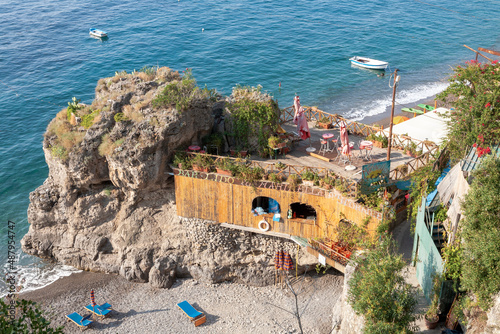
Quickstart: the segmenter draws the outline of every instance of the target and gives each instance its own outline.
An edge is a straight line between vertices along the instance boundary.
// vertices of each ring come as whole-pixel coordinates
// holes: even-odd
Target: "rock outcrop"
[[[216,282],[230,280],[255,285],[271,284],[273,278],[272,261],[275,250],[282,249],[295,254],[295,245],[290,241],[224,228],[206,221],[181,218],[176,215],[174,187],[168,163],[176,148],[201,143],[201,138],[212,131],[215,117],[220,114],[221,102],[214,101],[214,96],[196,88],[190,92],[188,107],[177,105],[169,100],[157,102],[167,86],[189,84],[178,73],[162,67],[153,73],[118,74],[114,77],[100,80],[96,89],[96,98],[91,106],[74,105],[74,117],[65,109],[49,124],[44,140],[43,148],[50,171],[45,183],[30,194],[30,204],[28,209],[29,231],[22,240],[22,248],[26,253],[53,260],[85,270],[119,274],[132,281],[148,282],[157,287],[170,287],[176,277],[191,276],[201,281]]]

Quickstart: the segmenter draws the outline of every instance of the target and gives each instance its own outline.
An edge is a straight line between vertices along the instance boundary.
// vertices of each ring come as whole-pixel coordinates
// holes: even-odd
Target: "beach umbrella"
[[[304,140],[308,138],[309,138],[310,143],[310,147],[306,149],[308,152],[312,152],[316,150],[316,149],[312,147],[310,132],[305,114],[304,115],[304,110],[300,105],[300,100],[299,96],[295,96],[294,101],[294,106],[295,112],[293,122],[297,125],[300,138]]]
[[[94,291],[95,290],[91,289],[90,294],[91,303],[93,310],[93,314],[96,314],[94,313],[96,304],[95,300]]]
[[[404,116],[397,116],[393,118],[393,124],[398,124],[403,122],[409,120],[409,118]]]
[[[287,252],[285,252],[284,255],[284,259],[283,270],[290,271],[288,270],[293,270],[293,262],[291,257],[289,253]]]

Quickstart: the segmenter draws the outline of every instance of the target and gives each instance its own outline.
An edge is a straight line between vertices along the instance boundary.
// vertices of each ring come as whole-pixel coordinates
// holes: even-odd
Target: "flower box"
[[[222,175],[231,176],[232,176],[232,175],[231,171],[226,170],[218,168],[216,168],[217,173]]]
[[[319,127],[323,129],[329,129],[333,127],[332,123],[323,123],[319,122],[317,123],[318,127]]]

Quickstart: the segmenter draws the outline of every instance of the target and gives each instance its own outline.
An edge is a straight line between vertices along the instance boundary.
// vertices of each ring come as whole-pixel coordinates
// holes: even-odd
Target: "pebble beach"
[[[265,333],[299,333],[297,319],[290,313],[295,311],[295,298],[289,289],[277,286],[253,287],[235,283],[205,284],[199,283],[190,278],[178,279],[170,289],[156,289],[147,284],[130,282],[118,275],[87,272],[80,272],[63,278],[44,288],[22,294],[20,298],[29,299],[41,304],[52,322],[52,326],[65,326],[64,333],[79,333],[80,329],[73,323],[67,321],[65,315],[76,312],[84,316],[90,313],[83,308],[90,303],[90,290],[94,288],[96,303],[101,304],[107,302],[112,305],[113,310],[106,319],[97,319],[89,327],[101,333]],[[305,276],[300,276],[292,286],[298,294],[299,307],[302,313],[301,319],[304,333],[331,333],[333,306],[341,299],[344,278],[340,272],[331,269],[325,274],[317,275],[314,270]],[[194,326],[176,304],[185,300],[207,316],[206,322],[198,327]]]

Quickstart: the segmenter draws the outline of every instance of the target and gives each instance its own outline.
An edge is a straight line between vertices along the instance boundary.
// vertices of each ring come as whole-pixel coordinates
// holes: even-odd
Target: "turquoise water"
[[[115,71],[140,69],[144,66],[168,66],[176,70],[191,68],[199,83],[228,95],[235,84],[256,86],[260,84],[278,100],[281,107],[291,106],[294,94],[299,94],[303,105],[315,105],[328,112],[342,114],[349,118],[360,120],[368,116],[385,116],[391,101],[392,90],[388,87],[389,75],[380,78],[373,72],[351,67],[348,59],[356,54],[390,62],[390,71],[398,67],[401,77],[397,98],[398,106],[413,106],[416,101],[431,97],[446,87],[445,79],[450,67],[473,57],[473,53],[461,45],[500,49],[499,8],[494,1],[409,1],[369,0],[350,4],[338,1],[184,1],[110,1],[106,2],[30,0],[16,3],[0,0],[0,144],[0,260],[5,263],[7,252],[7,220],[14,220],[17,241],[28,231],[27,210],[30,192],[43,183],[48,173],[42,150],[42,135],[49,121],[75,96],[88,104],[92,101],[98,78],[113,76]],[[65,271],[18,252],[20,266],[30,289],[44,284]],[[105,41],[90,38],[87,31],[92,26],[109,32],[109,39]],[[34,286],[34,274],[45,276]]]

